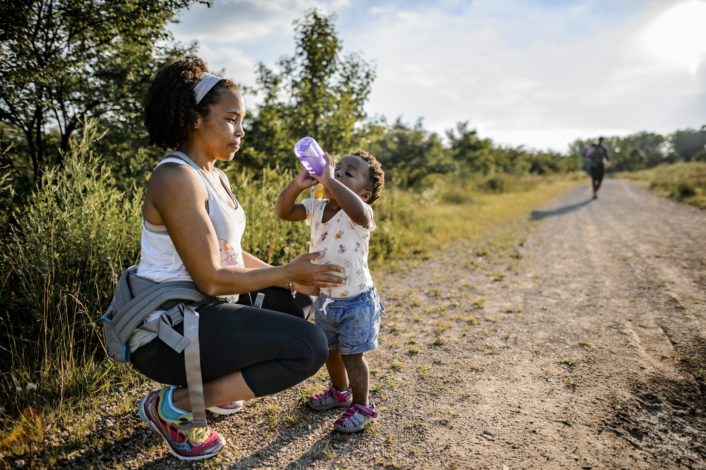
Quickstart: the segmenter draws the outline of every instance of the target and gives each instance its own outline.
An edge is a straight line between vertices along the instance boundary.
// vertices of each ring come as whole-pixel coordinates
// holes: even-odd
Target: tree
[[[47,165],[62,163],[63,156],[70,147],[71,135],[81,127],[86,117],[100,117],[111,120],[117,127],[137,120],[144,89],[158,66],[180,49],[162,45],[171,37],[165,26],[177,11],[195,3],[211,4],[205,0],[131,0],[113,2],[101,0],[31,0],[23,2],[0,2],[0,121],[10,126],[23,136],[34,181],[38,181]]]
[[[343,55],[341,42],[335,29],[335,15],[326,16],[312,9],[305,17],[295,22],[295,52],[293,56],[280,59],[273,70],[259,63],[257,74],[257,90],[264,98],[256,116],[249,126],[248,148],[244,149],[243,161],[249,164],[260,166],[270,163],[274,160],[279,161],[286,167],[294,168],[295,160],[291,158],[293,145],[299,138],[309,135],[317,139],[323,149],[333,153],[346,152],[357,146],[360,138],[368,129],[362,124],[366,117],[364,105],[368,98],[375,75],[374,68],[356,54]]]
[[[694,160],[696,155],[703,154],[706,149],[706,125],[699,130],[695,130],[689,129],[676,131],[672,137],[674,149],[678,155],[686,161]]]
[[[446,173],[454,170],[454,163],[449,153],[444,147],[439,135],[424,129],[422,119],[418,119],[413,127],[406,126],[399,117],[384,134],[380,140],[372,143],[370,149],[381,163],[389,180],[408,187],[418,185],[426,175]]]
[[[637,133],[628,135],[623,137],[612,137],[606,140],[605,144],[608,150],[611,163],[610,168],[615,171],[633,171],[653,167],[665,161],[666,154],[664,150],[666,141],[664,136],[650,132],[642,131]]]
[[[455,129],[446,130],[446,134],[452,159],[459,164],[461,172],[465,170],[474,173],[479,173],[488,174],[493,168],[493,156],[491,153],[492,142],[488,139],[479,139],[476,129],[469,129],[468,121],[458,122]]]

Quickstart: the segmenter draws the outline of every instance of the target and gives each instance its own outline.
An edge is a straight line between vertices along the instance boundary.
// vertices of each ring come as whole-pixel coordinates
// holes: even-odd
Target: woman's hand
[[[301,285],[319,288],[324,287],[336,287],[342,285],[345,281],[343,275],[344,269],[339,266],[331,264],[314,264],[313,261],[323,258],[323,252],[303,254],[297,257],[285,267],[288,271],[290,281]]]
[[[320,287],[307,286],[299,283],[293,282],[292,285],[293,289],[298,293],[301,293],[307,295],[314,296],[318,296],[320,293]]]

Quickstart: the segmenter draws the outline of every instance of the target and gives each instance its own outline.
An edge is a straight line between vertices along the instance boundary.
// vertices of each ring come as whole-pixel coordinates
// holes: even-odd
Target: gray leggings
[[[269,395],[286,389],[313,375],[324,363],[328,354],[327,339],[317,326],[304,320],[312,308],[311,298],[299,294],[296,299],[292,299],[288,290],[277,288],[264,289],[265,299],[262,310],[252,307],[249,300],[255,298],[256,293],[241,295],[238,304],[218,303],[199,308],[199,333],[202,375],[204,383],[235,371],[241,371],[245,381],[256,396]],[[134,367],[149,378],[164,384],[186,386],[186,380],[183,353],[178,353],[157,338],[130,355]],[[181,333],[182,324],[174,328]]]

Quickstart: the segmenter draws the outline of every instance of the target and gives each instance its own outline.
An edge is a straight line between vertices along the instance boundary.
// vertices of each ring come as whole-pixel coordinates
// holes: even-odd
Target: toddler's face
[[[334,173],[337,180],[357,194],[366,202],[370,196],[370,170],[367,162],[357,155],[346,155],[337,162],[335,166]]]

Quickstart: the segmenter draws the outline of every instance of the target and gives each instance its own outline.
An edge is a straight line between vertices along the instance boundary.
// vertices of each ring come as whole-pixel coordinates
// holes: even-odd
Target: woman
[[[217,161],[231,161],[240,147],[243,137],[244,102],[235,84],[207,72],[205,64],[198,58],[192,56],[170,65],[160,71],[149,89],[145,119],[151,142],[165,149],[175,150],[157,165],[149,182],[142,210],[143,226],[140,263],[136,275],[158,282],[190,280],[204,294],[222,299],[198,308],[198,331],[203,397],[206,408],[275,393],[294,385],[315,373],[325,361],[327,353],[326,338],[317,327],[301,318],[312,305],[305,293],[314,294],[322,287],[333,287],[342,284],[341,267],[311,263],[321,255],[304,254],[286,265],[274,267],[241,250],[240,242],[245,225],[245,213],[230,189],[225,173],[215,167]],[[178,353],[158,337],[140,345],[139,328],[130,339],[131,360],[138,370],[155,381],[172,385],[150,393],[140,402],[140,415],[167,443],[171,453],[181,459],[193,460],[211,457],[221,451],[226,441],[216,432],[205,427],[193,427],[183,353]],[[252,301],[260,290],[266,294],[263,309],[252,307]],[[182,324],[174,328],[182,332]]]

